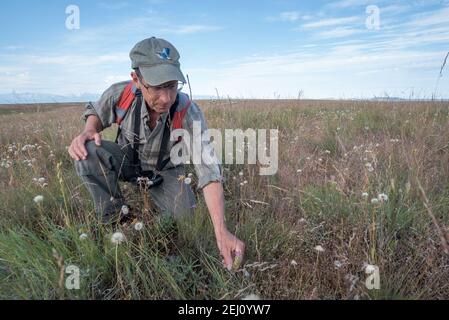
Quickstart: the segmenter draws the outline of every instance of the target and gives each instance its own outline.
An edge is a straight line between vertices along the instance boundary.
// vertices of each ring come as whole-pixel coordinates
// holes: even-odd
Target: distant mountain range
[[[79,95],[56,95],[52,94],[30,93],[16,93],[12,93],[4,94],[0,94],[0,104],[22,104],[37,103],[55,103],[78,102],[95,101],[100,98],[100,94],[93,94],[87,93]]]
[[[56,103],[79,102],[96,101],[100,98],[100,94],[85,93],[80,95],[57,95],[51,94],[29,93],[16,93],[12,93],[4,94],[0,94],[0,104],[19,104],[42,103]],[[194,99],[214,99],[214,96],[204,95],[194,95]]]
[[[14,93],[0,94],[0,104],[21,104],[44,103],[62,103],[79,102],[96,101],[100,98],[101,94],[86,93],[79,95],[57,95],[51,94],[29,93]],[[407,99],[396,97],[375,97],[370,99],[357,99],[355,98],[342,100],[362,100],[383,101],[408,101],[412,100],[423,101],[430,101],[433,99]],[[211,95],[194,95],[194,100],[214,100],[218,97]],[[329,99],[318,99],[321,100],[340,100],[342,99],[327,98]],[[434,99],[438,101],[447,101],[447,99]],[[229,98],[221,97],[219,99],[226,100]],[[230,98],[233,100],[240,100],[238,99]]]

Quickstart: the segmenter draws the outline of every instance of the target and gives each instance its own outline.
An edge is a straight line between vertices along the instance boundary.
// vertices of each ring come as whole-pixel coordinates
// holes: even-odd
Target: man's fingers
[[[229,250],[225,250],[223,258],[224,258],[224,262],[225,266],[228,270],[231,270],[232,268],[233,261],[231,256],[231,252]]]
[[[73,153],[72,148],[72,146],[70,146],[68,150],[68,152],[71,158],[75,160],[79,160],[77,156]]]
[[[95,133],[94,136],[95,144],[98,146],[102,145],[101,144],[101,135],[99,133]]]
[[[80,156],[79,156],[77,151],[75,147],[75,143],[73,141],[69,148],[69,153],[73,159],[78,160],[80,159]]]
[[[84,140],[79,138],[75,140],[73,147],[74,147],[73,150],[76,155],[81,159],[86,159],[87,155],[87,152],[85,148]]]
[[[245,246],[243,242],[239,241],[238,243],[237,241],[236,247],[234,251],[236,256],[238,256],[243,257],[244,255],[245,250]]]

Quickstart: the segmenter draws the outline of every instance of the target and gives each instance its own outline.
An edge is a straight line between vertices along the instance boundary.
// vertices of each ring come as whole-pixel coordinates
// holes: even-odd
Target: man
[[[178,112],[178,123],[195,139],[193,135],[193,121],[199,121],[203,133],[207,128],[203,114],[197,105],[189,100],[187,95],[179,91],[179,85],[186,82],[180,68],[179,53],[172,44],[163,39],[152,37],[136,44],[130,53],[133,71],[131,73],[132,82],[122,82],[114,84],[105,91],[97,103],[87,103],[84,118],[86,123],[84,131],[73,140],[68,150],[69,154],[75,161],[76,171],[85,183],[94,201],[96,213],[104,224],[120,220],[120,212],[125,204],[117,180],[134,181],[143,176],[154,178],[159,174],[163,182],[148,189],[153,202],[163,214],[171,214],[176,219],[192,214],[195,203],[194,195],[189,185],[181,178],[185,176],[184,165],[175,166],[170,160],[170,150],[178,141],[167,140],[167,131],[173,130],[173,112]],[[218,247],[226,267],[230,270],[234,257],[240,261],[244,253],[245,244],[227,230],[224,218],[224,199],[221,170],[217,162],[211,164],[202,162],[194,165],[198,180],[198,188],[202,189],[207,207],[211,217]],[[114,123],[120,123],[120,132],[116,142],[101,140],[100,132]],[[210,142],[201,141],[202,147],[210,147]]]

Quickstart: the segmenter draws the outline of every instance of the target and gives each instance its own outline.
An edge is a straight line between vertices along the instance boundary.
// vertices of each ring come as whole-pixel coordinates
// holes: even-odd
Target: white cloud
[[[357,6],[371,5],[375,5],[384,1],[374,0],[342,0],[338,1],[334,1],[326,6],[330,8],[345,8]]]
[[[317,33],[316,32],[316,36],[323,39],[332,38],[338,38],[345,37],[361,33],[367,31],[358,29],[343,27],[339,27],[331,30],[322,31]]]
[[[302,18],[304,19],[304,17],[301,17],[300,12],[296,11],[287,11],[285,12],[281,12],[278,16],[272,17],[267,17],[266,20],[269,21],[283,21],[294,22]]]
[[[411,20],[410,25],[415,26],[419,26],[419,27],[435,25],[440,24],[444,24],[448,25],[449,23],[449,7],[444,7],[444,8],[431,12],[427,12],[422,14],[416,15],[412,21]]]
[[[205,32],[217,31],[222,29],[222,27],[215,26],[199,25],[184,25],[180,26],[176,26],[169,28],[161,29],[158,31],[162,33],[173,34],[191,34]]]
[[[302,28],[309,29],[315,28],[319,28],[333,26],[344,25],[363,21],[363,18],[362,18],[358,16],[353,16],[349,17],[335,18],[323,19],[318,21],[312,22],[302,25]]]
[[[109,10],[118,10],[123,9],[129,6],[129,3],[127,2],[114,2],[116,3],[108,2],[101,2],[97,4],[102,8]]]

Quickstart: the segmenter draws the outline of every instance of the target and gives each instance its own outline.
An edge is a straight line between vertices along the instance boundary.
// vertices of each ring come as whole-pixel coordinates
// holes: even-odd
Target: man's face
[[[147,104],[151,109],[160,114],[163,113],[168,112],[170,107],[175,102],[177,94],[178,81],[170,81],[162,84],[158,86],[151,86],[142,78],[137,76],[136,72],[132,72],[131,75],[135,84],[137,88],[141,90],[143,96]]]

